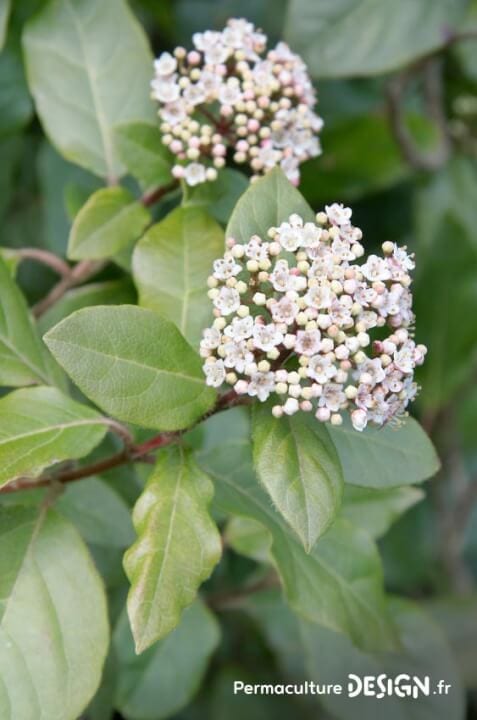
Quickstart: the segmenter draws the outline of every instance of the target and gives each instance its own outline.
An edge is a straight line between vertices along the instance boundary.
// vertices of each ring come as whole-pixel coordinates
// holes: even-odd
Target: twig
[[[169,184],[155,189],[149,192],[144,194],[141,199],[141,202],[144,207],[149,207],[153,205],[159,201],[163,197],[170,192],[174,190],[179,186],[179,182],[176,179]]]
[[[408,163],[417,170],[434,171],[442,166],[447,160],[450,150],[450,139],[443,104],[442,73],[441,62],[439,58],[431,57],[421,61],[392,78],[387,85],[387,101],[389,121],[394,135],[403,156]],[[416,144],[406,124],[404,104],[404,95],[409,83],[419,72],[423,73],[423,86],[424,98],[428,115],[434,122],[438,129],[440,136],[440,143],[438,149],[433,152],[423,152]]]
[[[129,449],[133,448],[134,444],[134,437],[130,430],[126,426],[119,422],[111,418],[104,418],[103,421],[106,426],[123,441],[124,447]]]
[[[280,580],[275,572],[272,571],[255,582],[238,590],[228,591],[210,595],[207,599],[207,603],[209,607],[215,610],[224,610],[238,606],[251,595],[261,591],[273,588],[280,587]]]
[[[216,413],[248,402],[249,398],[245,396],[237,396],[236,392],[232,391],[220,397],[212,410],[204,414],[198,421],[188,428],[178,431],[161,433],[138,445],[131,444],[126,446],[118,453],[86,466],[67,470],[53,475],[44,477],[37,480],[29,478],[20,478],[14,481],[0,489],[0,494],[45,487],[53,483],[65,484],[96,475],[127,463],[141,461],[150,462],[150,453],[179,441],[182,436],[196,425]],[[121,426],[118,422],[116,430]],[[114,422],[108,420],[108,424]]]
[[[84,282],[97,273],[103,268],[105,263],[102,261],[85,260],[80,262],[70,270],[69,274],[61,279],[44,298],[35,305],[33,309],[34,316],[38,318],[46,312],[51,307],[59,301],[68,290]]]
[[[67,262],[63,260],[63,259],[48,251],[35,248],[22,248],[14,252],[21,259],[30,259],[45,265],[49,267],[62,277],[70,277],[71,269]]]

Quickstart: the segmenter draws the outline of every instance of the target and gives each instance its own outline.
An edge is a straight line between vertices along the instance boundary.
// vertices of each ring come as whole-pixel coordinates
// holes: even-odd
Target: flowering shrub
[[[219,387],[227,381],[239,395],[246,394],[264,401],[274,392],[281,401],[271,409],[275,417],[314,410],[316,419],[338,425],[342,423],[341,411],[349,411],[354,429],[362,431],[369,421],[382,425],[403,415],[408,403],[418,392],[413,377],[414,367],[423,363],[426,347],[414,343],[409,331],[413,321],[410,271],[415,263],[405,249],[388,242],[383,243],[384,258],[371,254],[362,265],[356,261],[364,255],[361,230],[351,224],[351,210],[334,203],[316,215],[317,224],[305,221],[295,213],[277,227],[269,228],[266,239],[254,234],[244,246],[229,237],[224,258],[214,261],[214,272],[209,278],[209,297],[213,300],[215,319],[211,328],[205,330],[201,348],[208,386]],[[385,326],[391,334],[372,341],[372,332]]]
[[[160,104],[162,140],[180,161],[173,168],[173,176],[184,179],[191,186],[217,179],[217,170],[225,165],[228,149],[235,163],[250,165],[254,178],[279,164],[293,184],[299,183],[299,164],[321,152],[317,134],[323,126],[321,118],[314,113],[315,93],[303,61],[282,42],[265,53],[267,37],[244,19],[230,19],[222,32],[207,31],[193,35],[194,50],[188,52],[182,47],[176,48],[173,55],[165,51],[154,63],[155,77],[151,83],[152,95]]]
[[[455,45],[473,34],[467,2],[344,0],[173,0],[11,0],[0,0],[0,720],[137,720],[250,718],[463,720],[463,681],[475,685],[470,627],[475,615],[472,516],[477,484],[467,475],[475,463],[475,160],[473,55]],[[450,628],[452,651],[434,621]],[[326,127],[314,110],[317,86]],[[422,485],[440,470],[439,482]]]

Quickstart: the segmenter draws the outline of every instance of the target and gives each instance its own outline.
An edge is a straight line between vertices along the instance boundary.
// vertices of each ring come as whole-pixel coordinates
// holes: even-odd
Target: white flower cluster
[[[298,411],[313,411],[319,421],[342,424],[342,411],[349,412],[354,429],[362,431],[369,422],[382,425],[403,415],[408,402],[415,397],[418,389],[413,377],[415,366],[422,364],[427,348],[414,342],[410,329],[414,321],[409,271],[414,268],[413,256],[389,241],[382,244],[383,256],[369,255],[364,262],[357,262],[364,254],[361,231],[351,224],[351,209],[334,204],[316,215],[316,222],[304,222],[299,215],[292,215],[277,228],[271,228],[266,239],[254,235],[245,246],[229,239],[224,257],[214,262],[214,271],[209,280],[209,296],[213,302],[215,319],[212,326],[204,331],[201,348],[207,384],[217,388],[225,382],[233,386],[237,394],[247,394],[265,402],[273,392],[278,397],[272,411],[275,416],[292,415]]]
[[[173,174],[191,186],[217,178],[217,169],[223,167],[228,149],[236,164],[250,164],[255,177],[279,164],[291,182],[299,183],[299,163],[322,152],[317,135],[324,123],[313,111],[316,99],[305,63],[282,42],[266,53],[267,37],[244,19],[230,19],[222,32],[207,31],[193,35],[194,50],[188,52],[182,47],[176,48],[173,55],[165,52],[154,62],[155,76],[151,84],[153,98],[160,102],[162,140],[179,161],[173,168]]]

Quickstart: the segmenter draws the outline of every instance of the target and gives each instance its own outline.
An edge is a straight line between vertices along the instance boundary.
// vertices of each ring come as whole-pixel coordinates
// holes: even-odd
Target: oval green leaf
[[[213,486],[210,480],[195,464],[190,456],[181,448],[176,447],[161,452],[154,470],[134,509],[133,520],[139,538],[125,555],[124,566],[131,584],[128,600],[128,611],[137,652],[140,653],[174,629],[179,622],[183,609],[193,602],[200,584],[210,576],[221,555],[220,534],[207,509],[213,494]]]
[[[213,261],[224,254],[224,233],[216,221],[201,208],[183,207],[174,210],[162,221],[149,230],[136,246],[133,257],[133,275],[139,294],[139,301],[142,306],[154,310],[175,323],[186,339],[194,346],[198,346],[202,331],[211,322],[211,304],[207,294],[207,279],[212,271]]]
[[[40,339],[24,298],[18,287],[11,276],[10,269],[0,257],[0,384],[12,387],[41,383],[46,384],[61,384],[61,372],[54,362]]]
[[[116,143],[120,158],[128,170],[140,183],[144,189],[164,185],[172,180],[171,169],[173,162],[173,156],[162,142],[161,136],[158,125],[141,122],[135,122],[122,125],[115,128]]]
[[[293,213],[297,213],[304,219],[308,221],[314,220],[314,213],[298,190],[291,184],[280,169],[273,169],[252,185],[240,198],[233,212],[226,229],[226,238],[231,237],[241,243],[246,243],[254,233],[266,239],[269,228],[277,226],[284,221]]]
[[[361,434],[354,429],[349,421],[345,420],[342,426],[329,426],[329,433],[338,453],[343,470],[345,482],[354,485],[376,488],[387,488],[418,483],[430,478],[439,470],[440,462],[431,441],[418,423],[413,418],[409,418],[399,427],[386,426],[381,428],[369,426]]]
[[[109,641],[108,620],[104,588],[85,545],[72,525],[53,512],[45,509],[13,507],[0,509],[0,556],[3,562],[0,577],[0,697],[0,715],[3,720],[36,720],[40,718],[60,718],[64,720],[77,720],[96,691],[100,681]]]
[[[125,171],[115,148],[113,126],[132,121],[154,121],[154,111],[149,95],[149,86],[152,70],[152,58],[145,35],[124,0],[83,0],[79,3],[72,0],[57,0],[49,3],[27,24],[23,39],[28,82],[36,104],[38,115],[51,142],[68,159],[112,181]]]
[[[150,428],[168,431],[180,430],[192,424],[215,405],[216,393],[205,385],[200,359],[180,334],[174,324],[149,310],[128,305],[113,307],[101,306],[79,310],[58,324],[45,335],[45,341],[54,356],[86,396],[109,414],[121,420]]]
[[[0,486],[22,475],[34,478],[39,476],[44,468],[61,461],[83,457],[101,442],[106,432],[107,428],[102,418],[97,412],[86,406],[72,400],[55,388],[40,387],[17,390],[0,399]]]
[[[270,404],[258,404],[254,407],[252,430],[254,464],[258,477],[271,497],[275,506],[297,534],[306,550],[310,551],[318,539],[330,526],[339,510],[343,488],[343,475],[337,454],[326,428],[312,417],[303,414],[277,419],[272,416]]]
[[[68,256],[73,259],[100,259],[113,256],[141,236],[150,221],[150,215],[147,209],[133,197],[131,193],[122,187],[102,188],[89,197],[87,201],[76,216],[71,229],[68,246]]]
[[[302,56],[314,77],[337,77],[374,75],[394,70],[423,56],[434,52],[445,45],[449,36],[457,31],[467,5],[466,0],[402,0],[398,3],[377,0],[290,0],[286,25],[286,38],[292,48]]]

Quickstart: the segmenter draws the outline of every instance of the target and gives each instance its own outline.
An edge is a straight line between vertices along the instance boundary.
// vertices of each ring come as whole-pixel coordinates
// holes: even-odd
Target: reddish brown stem
[[[176,179],[167,185],[154,189],[149,192],[144,194],[141,199],[141,202],[144,207],[149,207],[155,204],[160,200],[167,194],[177,188],[179,184]]]
[[[100,474],[116,467],[129,463],[143,460],[150,462],[150,453],[180,440],[183,434],[199,423],[195,423],[191,427],[178,431],[161,433],[138,445],[127,445],[118,453],[86,466],[65,470],[55,475],[48,476],[37,480],[26,478],[20,478],[0,489],[0,493],[9,493],[49,486],[53,483],[64,484]],[[201,422],[216,413],[241,404],[247,404],[249,397],[238,396],[233,390],[220,397],[212,410],[202,416],[198,422]]]
[[[63,277],[68,277],[71,273],[71,269],[67,262],[63,260],[63,259],[48,251],[35,248],[22,248],[15,252],[22,259],[29,259],[40,263],[51,268],[54,272]]]
[[[68,290],[84,282],[103,268],[104,262],[85,260],[80,262],[72,268],[68,275],[64,276],[41,301],[36,304],[33,309],[33,313],[35,317],[39,317],[60,300]]]

